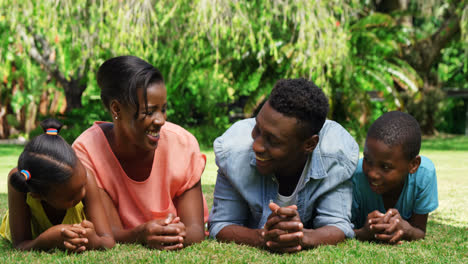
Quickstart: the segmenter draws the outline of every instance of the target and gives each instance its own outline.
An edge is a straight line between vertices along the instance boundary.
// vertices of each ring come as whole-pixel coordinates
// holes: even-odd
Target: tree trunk
[[[407,46],[402,48],[403,53],[402,58],[412,66],[423,80],[425,84],[419,89],[422,93],[422,97],[419,102],[415,102],[413,98],[408,98],[409,102],[408,111],[420,122],[422,133],[431,135],[436,133],[434,117],[438,110],[438,102],[443,98],[442,87],[437,75],[432,73],[431,70],[438,61],[441,55],[441,51],[460,31],[460,17],[456,12],[456,5],[460,4],[460,1],[454,1],[445,16],[445,20],[436,32],[426,38],[414,42]],[[377,5],[377,10],[387,13],[398,11],[407,11],[408,5],[408,0],[381,0]],[[403,23],[408,27],[407,18],[398,22]]]
[[[85,80],[87,71],[89,70],[89,60],[83,61],[83,66],[76,70],[76,74],[68,75],[68,79],[59,69],[55,63],[55,59],[50,59],[56,56],[49,56],[54,52],[50,47],[49,43],[43,38],[33,32],[32,28],[27,28],[27,30],[20,26],[18,31],[25,41],[29,44],[31,48],[29,52],[30,57],[38,63],[44,66],[44,69],[61,85],[64,90],[66,101],[66,112],[69,112],[74,109],[82,107],[81,98],[83,93],[86,88]],[[35,43],[40,43],[42,47],[42,54],[37,47]],[[74,78],[70,76],[76,76]]]
[[[423,39],[407,47],[403,48],[403,57],[418,73],[420,77],[425,81],[421,91],[423,97],[420,103],[425,105],[423,115],[419,116],[418,121],[420,122],[422,131],[425,134],[432,135],[436,133],[434,117],[438,111],[438,102],[443,99],[442,85],[437,75],[432,72],[432,68],[440,59],[442,49],[447,46],[450,41],[460,32],[460,17],[453,12],[445,22],[442,25],[437,32],[425,39]],[[417,115],[414,111],[412,115]]]
[[[83,93],[86,88],[86,85],[81,85],[80,82],[82,80],[71,80],[70,82],[62,83],[63,89],[64,87],[66,102],[66,108],[65,112],[69,112],[74,109],[81,108],[82,106],[81,98]]]
[[[409,0],[382,0],[376,3],[376,8],[378,12],[385,13],[389,14],[395,11],[406,11],[408,8],[409,4]],[[398,22],[400,24],[410,27],[412,26],[412,17],[409,15],[404,15],[399,17]]]

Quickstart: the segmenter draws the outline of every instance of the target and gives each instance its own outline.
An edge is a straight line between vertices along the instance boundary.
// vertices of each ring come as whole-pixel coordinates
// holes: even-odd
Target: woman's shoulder
[[[86,130],[77,138],[75,140],[72,145],[73,148],[81,160],[89,156],[98,156],[102,159],[102,155],[112,154],[108,151],[109,147],[108,142],[103,130],[101,126],[105,126],[112,125],[112,123],[98,121]]]
[[[102,135],[104,135],[103,133],[103,129],[104,129],[108,126],[112,126],[112,123],[108,122],[100,121],[96,121],[93,125],[80,134],[75,140],[73,144],[73,145],[80,144],[85,144],[92,142],[99,141],[103,139]]]
[[[161,129],[161,137],[168,141],[168,144],[178,144],[189,145],[196,144],[198,147],[198,142],[195,136],[188,131],[182,127],[176,124],[167,121]]]

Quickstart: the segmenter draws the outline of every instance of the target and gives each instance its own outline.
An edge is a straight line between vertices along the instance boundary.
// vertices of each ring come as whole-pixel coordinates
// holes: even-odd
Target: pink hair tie
[[[31,176],[28,170],[22,170],[20,171],[22,175],[23,174],[25,178],[25,182],[26,181],[30,180]]]
[[[58,134],[58,130],[57,129],[49,128],[46,130],[46,134],[49,135],[56,135]]]

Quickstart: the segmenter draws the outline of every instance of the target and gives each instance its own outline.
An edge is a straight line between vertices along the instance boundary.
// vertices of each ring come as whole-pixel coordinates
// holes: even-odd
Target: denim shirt
[[[253,139],[251,133],[256,121],[252,118],[239,121],[233,125],[221,136],[214,141],[214,149],[218,173],[214,193],[213,207],[209,219],[209,229],[211,238],[215,238],[219,231],[230,225],[239,225],[254,229],[262,229],[272,211],[268,207],[270,200],[276,201],[278,190],[278,184],[274,175],[263,175],[257,172],[255,154],[252,148]],[[351,177],[357,165],[359,153],[359,148],[356,142],[348,132],[336,122],[327,120],[319,134],[319,142],[311,156],[311,165],[306,175],[305,185],[298,194],[297,201],[298,212],[305,228],[316,229],[325,226],[334,226],[343,231],[346,237],[353,237],[354,233],[351,224],[352,186]]]

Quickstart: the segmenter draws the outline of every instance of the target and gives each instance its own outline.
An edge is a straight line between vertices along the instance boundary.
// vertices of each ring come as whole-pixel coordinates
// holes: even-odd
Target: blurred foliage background
[[[329,117],[339,122],[361,142],[369,125],[384,112],[392,110],[407,111],[418,119],[425,134],[450,133],[464,133],[468,100],[465,96],[468,92],[468,13],[467,0],[324,0],[320,1],[300,0],[183,0],[159,1],[145,0],[109,1],[87,0],[0,0],[0,138],[31,137],[38,133],[38,124],[41,119],[51,116],[61,119],[67,127],[62,134],[70,143],[96,120],[111,120],[100,100],[100,93],[95,76],[98,67],[108,58],[128,54],[141,57],[159,68],[165,78],[169,101],[168,120],[186,128],[197,137],[201,145],[207,146],[236,120],[252,116],[267,96],[278,79],[304,77],[313,81],[323,89],[329,98],[331,107]]]

